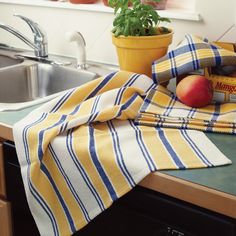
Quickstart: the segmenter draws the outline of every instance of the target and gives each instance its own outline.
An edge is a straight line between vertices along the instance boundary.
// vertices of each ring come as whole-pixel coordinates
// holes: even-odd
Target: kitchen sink
[[[72,88],[80,86],[97,78],[108,74],[112,72],[117,71],[117,67],[102,63],[88,61],[85,69],[76,69],[77,62],[74,58],[55,55],[51,55],[45,60],[37,60],[33,59],[29,56],[32,52],[27,52],[17,49],[4,46],[2,48],[0,43],[0,112],[5,111],[19,110],[20,109],[43,103],[51,99]]]
[[[15,58],[8,56],[4,55],[0,55],[0,68],[6,67],[19,64],[23,62],[25,60],[21,59]]]
[[[24,65],[24,64],[0,69],[0,103],[19,103],[31,101],[46,97],[50,95],[58,93],[81,85],[93,80],[98,77],[96,73],[88,72],[90,71],[79,70],[69,67],[60,66],[48,64],[40,63],[33,63],[29,65]]]

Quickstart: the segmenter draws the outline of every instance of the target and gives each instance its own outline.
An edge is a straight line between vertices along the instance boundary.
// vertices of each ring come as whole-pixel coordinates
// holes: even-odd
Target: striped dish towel
[[[198,70],[202,68],[215,66],[226,65],[236,65],[236,53],[224,49],[214,44],[193,35],[187,34],[182,42],[173,50],[169,52],[163,57],[153,63],[152,68],[152,76],[154,81],[159,84],[168,81],[172,78]]]
[[[232,103],[223,103],[225,104],[215,103],[207,106],[203,108],[192,108],[187,106],[180,102],[176,96],[164,87],[160,85],[150,91],[146,97],[138,115],[135,121],[136,124],[141,125],[145,125],[157,127],[164,127],[184,129],[193,129],[205,131],[210,132],[214,132],[236,134],[236,104]]]
[[[123,72],[117,72],[98,79],[70,91],[38,108],[14,126],[13,130],[15,142],[28,203],[41,235],[48,236],[66,236],[71,235],[89,223],[93,218],[106,209],[116,200],[129,191],[147,175],[151,172],[162,169],[178,169],[212,167],[231,163],[202,132],[190,130],[163,129],[154,127],[142,126],[135,126],[134,120],[143,103],[143,98],[155,85],[147,76]]]

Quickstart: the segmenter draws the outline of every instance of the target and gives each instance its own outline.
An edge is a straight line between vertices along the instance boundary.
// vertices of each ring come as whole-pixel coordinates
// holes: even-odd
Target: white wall
[[[83,11],[64,9],[17,5],[13,5],[0,2],[0,21],[10,25],[18,29],[18,30],[31,37],[31,33],[28,26],[21,20],[13,16],[14,13],[18,13],[31,18],[40,24],[46,31],[48,35],[49,48],[49,52],[52,53],[71,56],[75,56],[75,45],[69,43],[65,41],[64,37],[65,31],[78,30],[83,34],[87,43],[87,56],[89,60],[104,62],[113,64],[117,64],[117,62],[115,50],[111,42],[110,33],[112,26],[113,13],[104,13]],[[172,48],[182,39],[185,33],[191,33],[202,36],[207,37],[211,40],[215,40],[221,36],[235,21],[236,10],[235,9],[235,0],[220,1],[210,0],[196,0],[195,6],[196,11],[200,13],[202,17],[202,21],[171,20],[173,21],[170,25],[175,31]],[[6,43],[13,46],[25,48],[29,48],[27,46],[15,37],[5,31],[0,29],[0,43]],[[236,42],[236,30],[235,27],[221,40],[232,41]]]
[[[236,0],[234,3],[234,7],[235,11],[234,10],[235,15],[234,13],[235,17],[235,22],[234,23],[236,27]]]

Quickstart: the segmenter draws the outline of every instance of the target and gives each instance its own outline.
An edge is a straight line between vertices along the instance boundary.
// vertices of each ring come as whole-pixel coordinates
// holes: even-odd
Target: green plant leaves
[[[116,37],[121,35],[128,36],[144,36],[155,35],[159,32],[156,29],[160,22],[171,22],[168,18],[161,17],[153,7],[149,5],[142,4],[140,0],[109,0],[108,2],[110,6],[114,8],[115,18],[113,22],[114,27],[112,31]],[[132,8],[129,8],[129,3],[132,3]],[[158,2],[161,0],[154,0],[153,1]],[[165,29],[162,33],[167,33]]]

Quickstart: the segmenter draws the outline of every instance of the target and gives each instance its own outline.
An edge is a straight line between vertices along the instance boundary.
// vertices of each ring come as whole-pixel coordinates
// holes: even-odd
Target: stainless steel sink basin
[[[15,103],[32,101],[41,98],[75,87],[79,86],[96,78],[98,78],[96,74],[91,72],[73,69],[74,68],[51,65],[40,63],[36,63],[29,65],[21,65],[5,68],[0,69],[0,103]]]
[[[23,61],[23,59],[20,59],[11,57],[4,55],[0,55],[0,68],[6,67],[22,63]]]

